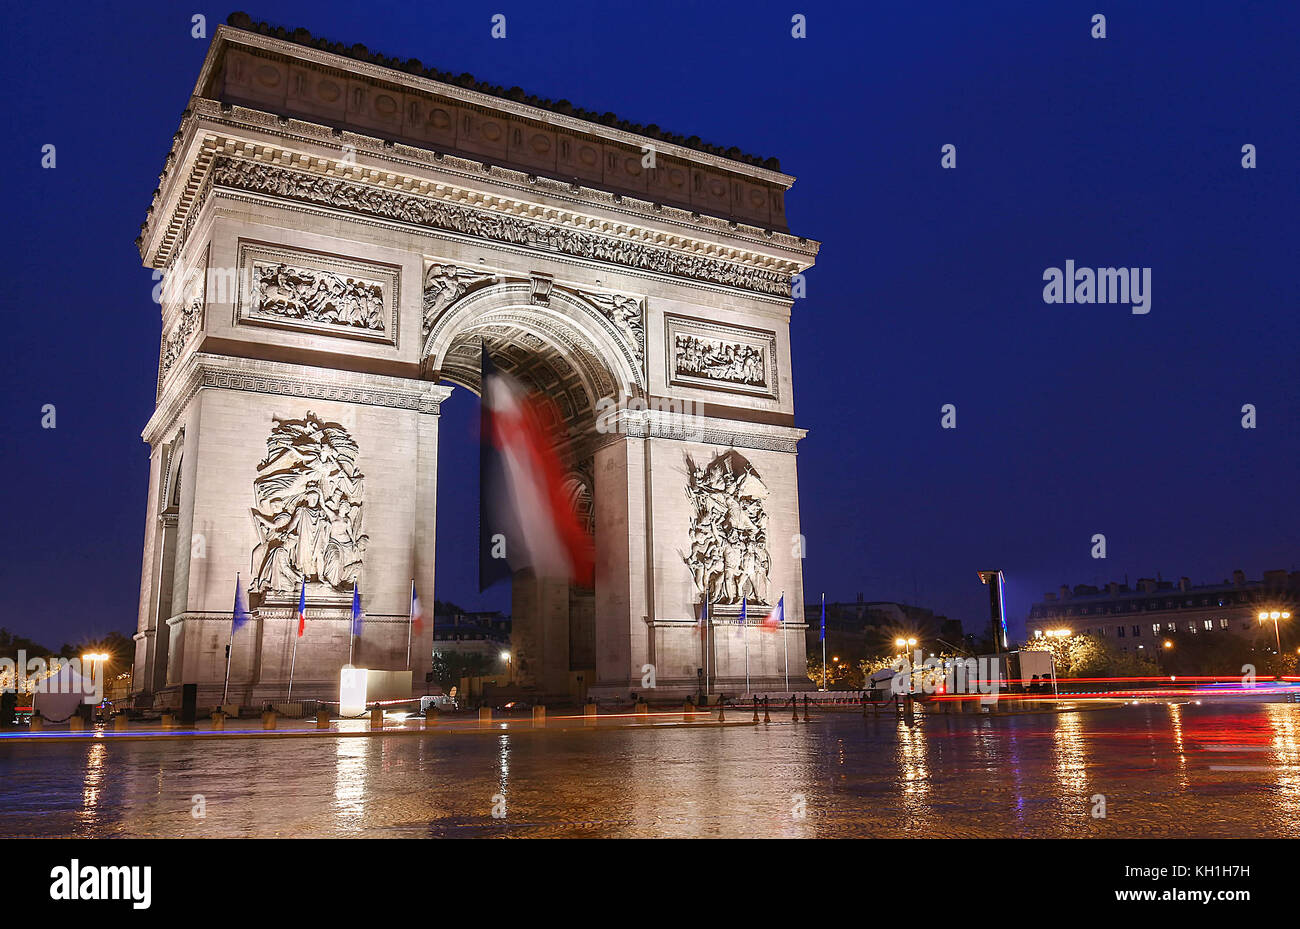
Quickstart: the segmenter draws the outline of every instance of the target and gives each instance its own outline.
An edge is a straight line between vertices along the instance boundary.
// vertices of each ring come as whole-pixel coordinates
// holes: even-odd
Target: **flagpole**
[[[750,693],[750,679],[749,656],[746,606],[745,600],[742,597],[742,614],[741,619],[742,631],[745,641],[745,663],[746,685],[746,694]]]
[[[237,613],[239,606],[239,593],[240,575],[237,571],[237,583],[235,597],[235,603],[226,653],[227,660],[225,671],[225,679],[224,683],[222,705],[226,705],[228,701],[228,691],[232,652],[233,650],[233,638],[235,621],[234,614]]]
[[[296,650],[299,637],[295,634],[294,637],[294,644],[291,656],[291,665],[288,689],[286,697],[286,703],[291,702],[291,697],[295,663],[296,665]]]
[[[286,698],[286,703],[291,702],[291,697],[295,666],[296,664],[296,653],[299,636],[294,629],[293,646],[291,657],[291,664],[288,687]],[[305,597],[305,574],[301,583],[300,598],[300,604]],[[302,621],[300,613],[298,621]]]
[[[705,608],[704,648],[705,652],[705,701],[707,706],[708,695],[711,691],[710,682],[709,639],[709,630],[712,620],[708,597],[706,592]]]
[[[412,578],[411,585],[411,602],[408,611],[408,632],[407,655],[407,665],[409,671],[411,667],[411,657],[414,601],[415,597],[415,582]]]
[[[353,661],[355,638],[355,632],[356,618],[355,615],[350,618],[350,633],[349,656],[348,665],[353,666]],[[356,599],[357,585],[354,580],[354,604]]]
[[[781,614],[783,638],[785,674],[785,689],[789,691],[788,654],[788,646],[787,619],[783,603],[784,591],[782,591],[780,602],[782,607]]]
[[[825,595],[823,591],[822,596],[822,620],[821,637],[823,669],[823,691],[827,690],[826,642],[825,631]]]

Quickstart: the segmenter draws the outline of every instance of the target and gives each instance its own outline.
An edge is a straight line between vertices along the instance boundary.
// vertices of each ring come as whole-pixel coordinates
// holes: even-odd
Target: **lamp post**
[[[1275,639],[1277,646],[1277,652],[1280,656],[1281,651],[1279,625],[1278,627],[1279,620],[1288,620],[1292,617],[1290,611],[1271,610],[1262,611],[1258,614],[1258,618],[1261,624],[1267,620],[1272,620],[1275,628]]]
[[[104,676],[106,669],[106,665],[111,656],[106,653],[86,653],[81,656],[83,663],[91,664],[91,673],[92,683],[98,680],[101,693],[99,695],[102,701],[104,694]]]
[[[512,684],[512,657],[510,651],[500,651],[500,657],[507,665],[507,685]]]
[[[900,656],[905,657],[906,653],[902,650],[908,647],[914,647],[917,643],[917,639],[913,637],[899,637],[895,639],[895,644],[900,650]],[[913,676],[915,669],[910,669],[908,677],[908,689],[909,693],[913,691],[914,678]]]

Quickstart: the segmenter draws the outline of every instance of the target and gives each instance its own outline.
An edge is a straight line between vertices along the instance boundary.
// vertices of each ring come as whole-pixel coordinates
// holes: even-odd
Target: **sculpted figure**
[[[490,275],[449,264],[432,264],[427,271],[424,280],[423,319],[423,330],[426,335],[432,330],[434,323],[443,312],[472,287],[490,279]]]
[[[689,551],[680,553],[691,574],[693,583],[700,596],[718,604],[739,604],[744,598],[754,605],[770,605],[770,555],[767,548],[767,516],[763,503],[770,493],[750,463],[732,448],[719,455],[706,466],[699,466],[687,456],[687,484],[685,491],[692,510]]]
[[[360,530],[365,478],[357,467],[357,445],[341,424],[326,422],[309,412],[303,420],[273,417],[274,428],[267,442],[268,452],[253,481],[255,505],[251,512],[259,540],[253,550],[253,578],[249,590],[291,595],[301,579],[345,592],[357,578],[368,539]]]

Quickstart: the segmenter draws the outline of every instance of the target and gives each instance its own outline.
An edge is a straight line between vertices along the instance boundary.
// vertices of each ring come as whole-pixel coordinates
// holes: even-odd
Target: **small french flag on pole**
[[[779,600],[777,605],[767,616],[763,621],[762,628],[768,631],[774,631],[785,625],[784,608],[784,597],[782,596]]]
[[[306,608],[305,593],[305,577],[300,587],[300,598],[298,608],[298,624],[297,637],[303,637],[305,630],[305,612]]]
[[[412,598],[411,607],[411,624],[416,629],[421,628],[424,619],[414,580],[413,579],[411,591]]]

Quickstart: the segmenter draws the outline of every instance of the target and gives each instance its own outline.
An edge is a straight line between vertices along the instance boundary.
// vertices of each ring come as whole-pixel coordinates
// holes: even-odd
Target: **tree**
[[[444,692],[448,692],[452,686],[458,685],[461,678],[483,676],[491,672],[491,660],[485,655],[479,652],[466,652],[447,650],[433,652],[432,663],[433,680],[441,686]]]
[[[1066,637],[1046,637],[1034,640],[1025,647],[1030,650],[1051,652],[1058,678],[1115,677],[1150,677],[1158,675],[1161,671],[1154,661],[1123,652],[1110,645],[1105,639],[1086,635],[1074,635]]]
[[[829,690],[842,691],[863,689],[862,663],[845,659],[838,661],[828,659],[826,672],[826,685]],[[807,659],[807,676],[819,689],[823,682],[821,656],[814,656]]]

